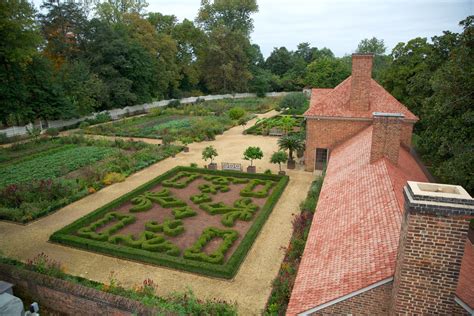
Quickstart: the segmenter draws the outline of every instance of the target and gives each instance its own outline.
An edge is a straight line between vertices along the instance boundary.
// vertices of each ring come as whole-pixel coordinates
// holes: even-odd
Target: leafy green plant
[[[281,173],[281,165],[282,163],[286,163],[288,160],[288,156],[286,152],[284,151],[277,151],[279,152],[274,152],[271,157],[270,162],[279,165],[279,170]]]
[[[204,161],[210,160],[212,165],[214,158],[218,156],[217,150],[211,145],[212,146],[209,146],[205,147],[202,153],[202,157]]]
[[[246,111],[242,108],[238,107],[233,107],[235,108],[231,108],[227,113],[229,117],[233,120],[237,120],[236,121],[242,118],[246,115]]]
[[[303,140],[297,135],[285,135],[278,140],[278,144],[280,149],[287,150],[289,151],[289,161],[294,161],[293,152],[300,150],[304,150],[304,140]]]
[[[253,160],[259,160],[263,158],[263,153],[260,147],[253,147],[251,146],[246,149],[244,153],[244,157],[242,157],[246,160],[250,160],[251,166],[253,166]]]

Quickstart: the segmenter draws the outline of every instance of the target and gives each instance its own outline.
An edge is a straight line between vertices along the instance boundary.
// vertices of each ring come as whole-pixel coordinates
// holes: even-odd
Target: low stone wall
[[[59,279],[0,263],[0,279],[14,284],[13,290],[15,295],[25,300],[31,300],[39,303],[40,307],[47,308],[48,311],[69,315],[113,315],[117,316],[128,315],[170,315],[158,310],[146,306],[136,301],[123,297],[97,290]],[[24,300],[24,303],[31,303]]]

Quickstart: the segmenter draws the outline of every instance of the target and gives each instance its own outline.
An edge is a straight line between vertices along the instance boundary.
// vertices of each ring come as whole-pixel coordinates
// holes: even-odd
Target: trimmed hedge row
[[[210,276],[229,279],[234,276],[264,224],[284,190],[289,180],[288,176],[240,173],[233,171],[210,170],[187,167],[175,167],[136,189],[86,215],[49,236],[51,241],[113,256],[148,263]],[[240,182],[244,179],[253,179],[272,180],[278,182],[265,204],[255,218],[251,226],[232,255],[225,264],[215,264],[178,257],[167,254],[148,251],[143,248],[125,248],[119,245],[89,239],[74,235],[79,229],[101,218],[111,210],[154,187],[159,183],[175,175],[180,171],[195,172],[197,171],[203,174],[229,178],[237,178]]]
[[[250,182],[240,193],[241,196],[246,197],[250,197],[263,198],[268,196],[270,189],[274,186],[275,182],[274,181],[257,179],[254,179],[250,181]],[[259,185],[263,185],[264,187],[258,191],[254,191],[254,189]]]
[[[237,240],[239,235],[237,231],[231,230],[222,230],[218,228],[212,227],[207,227],[203,232],[194,245],[184,251],[184,258],[186,258],[215,264],[219,264],[223,263],[226,251],[233,245],[233,243]],[[215,238],[221,238],[224,240],[217,249],[213,253],[209,254],[205,253],[203,250],[208,243]]]

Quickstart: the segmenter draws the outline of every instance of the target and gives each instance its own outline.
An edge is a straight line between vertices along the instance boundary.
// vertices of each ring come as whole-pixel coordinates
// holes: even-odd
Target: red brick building
[[[307,171],[326,168],[326,175],[287,311],[287,315],[332,314],[451,314],[468,315],[474,312],[474,252],[472,242],[468,239],[469,219],[474,217],[474,201],[462,187],[427,183],[427,176],[410,152],[412,128],[418,118],[371,78],[372,55],[354,55],[352,75],[333,89],[313,89],[309,109],[305,114],[307,121],[307,146],[305,157]]]

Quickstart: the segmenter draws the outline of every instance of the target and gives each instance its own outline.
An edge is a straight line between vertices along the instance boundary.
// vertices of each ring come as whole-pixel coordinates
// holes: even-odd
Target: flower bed
[[[262,227],[287,184],[289,177],[283,176],[245,173],[229,171],[218,171],[185,167],[177,167],[87,215],[50,236],[51,241],[110,255],[221,278],[232,278],[235,274]],[[256,194],[249,194],[253,189]]]

